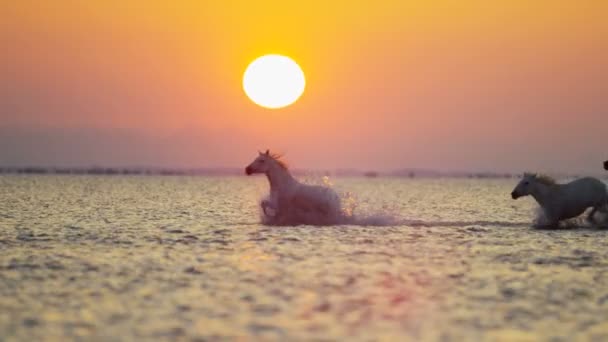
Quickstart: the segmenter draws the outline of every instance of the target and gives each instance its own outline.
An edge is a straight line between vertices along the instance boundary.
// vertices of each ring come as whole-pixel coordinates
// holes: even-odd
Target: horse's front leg
[[[542,210],[543,216],[541,220],[537,221],[537,227],[540,228],[558,228],[559,226],[559,215],[556,214],[555,211],[546,209],[547,208],[543,208]]]
[[[559,228],[559,220],[560,222],[559,216],[553,213],[549,212],[546,217],[547,221],[547,228]]]
[[[270,200],[262,200],[261,205],[264,215],[272,217],[276,216],[277,212],[277,210],[272,204]]]
[[[535,223],[535,227],[541,229],[555,229],[559,228],[559,222],[558,220],[554,220],[550,219],[545,222],[540,222],[536,224]]]

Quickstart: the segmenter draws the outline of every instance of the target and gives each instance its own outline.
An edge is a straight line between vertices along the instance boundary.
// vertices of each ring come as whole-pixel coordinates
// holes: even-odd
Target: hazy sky
[[[0,4],[0,165],[130,166],[135,165],[190,167],[244,166],[254,158],[257,150],[268,148],[286,153],[291,164],[299,168],[354,168],[383,170],[407,167],[465,170],[598,172],[608,153],[608,1],[381,1],[52,1],[6,0]],[[247,64],[266,52],[290,55],[302,66],[307,78],[306,92],[294,106],[274,111],[255,106],[244,94],[240,80]]]

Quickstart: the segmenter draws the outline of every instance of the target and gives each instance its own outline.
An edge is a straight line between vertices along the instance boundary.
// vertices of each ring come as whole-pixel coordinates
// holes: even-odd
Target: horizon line
[[[76,166],[72,167],[62,166],[0,166],[0,174],[51,174],[59,175],[63,174],[70,175],[147,175],[202,176],[228,176],[243,175],[243,168],[235,167],[150,167],[146,166],[132,167]],[[294,175],[321,174],[325,176],[357,176],[373,178],[378,177],[423,178],[440,178],[444,177],[457,178],[519,178],[522,172],[470,170],[441,170],[430,168],[423,168],[406,167],[389,170],[380,171],[351,168],[340,168],[328,169],[318,168],[304,169],[298,168],[290,170]],[[559,177],[578,177],[583,175],[579,172],[561,172],[553,174]],[[607,178],[608,174],[597,171],[597,175],[603,178]]]

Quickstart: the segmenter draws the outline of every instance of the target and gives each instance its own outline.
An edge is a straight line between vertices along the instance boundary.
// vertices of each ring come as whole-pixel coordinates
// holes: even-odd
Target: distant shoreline
[[[39,175],[106,175],[110,176],[117,175],[164,176],[244,176],[243,170],[239,168],[166,168],[108,167],[0,167],[0,174]],[[301,176],[313,175],[326,176],[345,176],[373,178],[381,177],[400,178],[458,178],[481,179],[507,179],[518,178],[520,174],[504,172],[465,172],[459,171],[453,172],[422,169],[405,169],[383,172],[355,170],[351,169],[339,169],[330,171],[316,170],[294,170],[293,174]],[[579,174],[560,174],[559,178],[579,177]]]

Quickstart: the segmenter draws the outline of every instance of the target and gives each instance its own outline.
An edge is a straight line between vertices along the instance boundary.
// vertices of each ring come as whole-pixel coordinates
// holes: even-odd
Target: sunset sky
[[[598,172],[608,155],[608,1],[387,1],[87,1],[5,0],[0,5],[0,166],[42,165],[83,166],[241,167],[249,163],[261,148],[285,153],[290,163],[298,168],[352,168],[385,170],[412,167],[458,170],[577,172]],[[292,106],[276,110],[262,109],[247,98],[241,84],[244,70],[253,59],[268,52],[287,55],[298,61],[308,80],[303,96]]]

